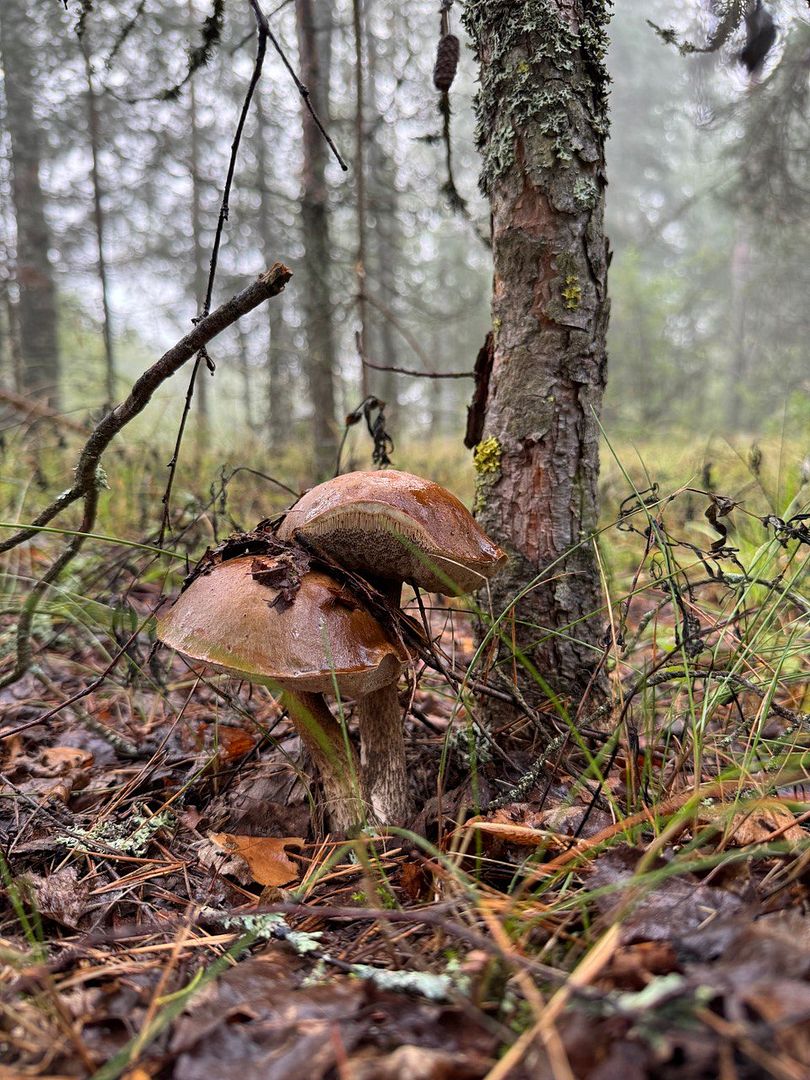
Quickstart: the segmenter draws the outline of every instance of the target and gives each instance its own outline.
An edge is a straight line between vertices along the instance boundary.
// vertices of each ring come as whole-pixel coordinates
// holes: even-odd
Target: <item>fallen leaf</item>
[[[619,947],[615,952],[610,962],[602,971],[600,979],[608,984],[611,989],[642,990],[649,982],[652,976],[665,975],[680,970],[675,949],[671,943],[666,941],[643,941],[632,945]]]
[[[416,862],[408,860],[402,864],[400,880],[402,888],[406,896],[413,901],[424,899],[429,894],[431,883],[430,876],[423,866]]]
[[[803,982],[779,979],[767,981],[742,990],[741,995],[748,1008],[758,1013],[774,1033],[774,1037],[780,1049],[805,1066],[810,1066],[810,1026],[807,1021],[810,1014],[810,986]]]
[[[36,767],[31,769],[33,774],[45,777],[63,776],[67,773],[74,770],[89,767],[94,762],[93,754],[83,749],[69,746],[56,746],[43,749]]]
[[[427,1002],[402,994],[378,990],[357,979],[332,978],[317,985],[298,986],[306,969],[289,948],[274,944],[264,952],[233,967],[190,1003],[173,1030],[169,1052],[177,1056],[170,1072],[174,1080],[201,1080],[212,1076],[220,1080],[331,1080],[336,1076],[350,1080],[471,1080],[485,1075],[491,1067],[497,1038],[475,1020],[475,1010]]]
[[[623,915],[621,927],[622,945],[642,941],[679,942],[682,938],[717,919],[738,914],[744,907],[743,901],[729,891],[702,883],[693,875],[688,873],[667,878],[635,897],[625,890],[633,887],[636,866],[641,855],[640,851],[623,846],[604,853],[594,862],[590,883],[598,892],[596,899],[597,907],[606,915],[631,899],[630,907]]]
[[[402,1080],[407,1077],[422,1080],[477,1080],[490,1070],[491,1061],[478,1055],[462,1059],[457,1053],[409,1044],[400,1046],[383,1057],[371,1050],[361,1052],[348,1062],[343,1072],[347,1080]]]
[[[79,882],[76,869],[70,865],[50,873],[45,877],[31,875],[29,880],[35,894],[37,908],[43,915],[72,929],[76,929],[86,909],[88,897],[88,889],[86,885]]]
[[[230,761],[237,757],[241,757],[250,752],[256,744],[257,739],[242,729],[229,727],[219,726],[217,732],[220,758],[226,761]]]
[[[246,862],[255,881],[263,886],[280,886],[297,879],[299,874],[297,866],[288,857],[285,850],[288,846],[301,848],[305,842],[301,837],[267,837],[243,836],[226,833],[212,833],[209,838],[224,851],[240,856]]]

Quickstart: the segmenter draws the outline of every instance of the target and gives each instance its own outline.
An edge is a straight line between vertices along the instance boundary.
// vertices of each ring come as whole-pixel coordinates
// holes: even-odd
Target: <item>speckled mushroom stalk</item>
[[[357,716],[360,735],[360,772],[363,794],[375,820],[381,824],[405,824],[412,812],[406,753],[405,731],[399,697],[397,679],[359,698],[357,705]],[[400,603],[402,585],[397,581],[371,579],[371,583],[397,608]]]
[[[323,694],[335,690],[347,697],[361,697],[396,682],[407,657],[396,643],[391,641],[371,613],[325,574],[309,571],[302,578],[290,604],[277,605],[278,591],[256,579],[253,556],[242,556],[221,562],[195,578],[157,625],[160,640],[181,652],[236,677],[280,689],[292,723],[319,772],[324,789],[327,817],[333,830],[344,833],[366,820],[366,810],[359,778],[361,769],[343,730],[326,705]],[[273,560],[264,559],[264,574]]]
[[[279,539],[290,539],[297,535],[315,544],[338,563],[366,577],[394,605],[399,607],[402,583],[410,582],[426,590],[452,595],[477,589],[505,562],[505,555],[482,531],[463,504],[442,486],[408,473],[391,470],[346,473],[311,489],[291,508],[278,530]],[[377,820],[385,824],[404,824],[410,813],[409,785],[402,713],[395,681],[359,698],[357,711],[361,738],[361,777],[363,789]]]
[[[347,834],[366,818],[366,805],[359,782],[360,768],[354,749],[345,737],[343,730],[330,711],[322,694],[288,691],[282,692],[282,703],[296,732],[307,750],[320,777],[323,788],[325,817],[334,831]]]

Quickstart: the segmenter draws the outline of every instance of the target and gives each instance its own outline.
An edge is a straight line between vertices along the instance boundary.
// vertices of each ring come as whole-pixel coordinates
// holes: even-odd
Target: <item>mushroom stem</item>
[[[327,820],[332,831],[346,833],[364,820],[364,805],[358,782],[360,772],[356,754],[345,738],[343,730],[328,708],[322,694],[286,691],[282,695],[283,704],[288,711],[291,722],[309,753],[320,775],[324,791]]]
[[[403,719],[398,697],[396,681],[361,698],[358,703],[358,719],[361,741],[361,772],[365,797],[377,823],[401,825],[408,819],[411,809],[409,783],[407,770]],[[395,608],[400,606],[402,586],[400,581],[369,576],[369,580]]]
[[[409,816],[410,810],[409,780],[407,776],[403,719],[398,697],[397,686],[394,682],[360,699],[358,703],[358,717],[361,739],[361,771],[364,795],[376,821],[382,824],[403,824]]]

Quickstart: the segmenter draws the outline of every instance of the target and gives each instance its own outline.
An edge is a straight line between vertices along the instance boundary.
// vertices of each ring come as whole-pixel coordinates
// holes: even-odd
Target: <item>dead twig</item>
[[[362,365],[376,370],[392,372],[413,377],[437,379],[449,379],[474,378],[474,372],[438,372],[420,371],[394,366],[380,365],[372,362],[361,355]]]

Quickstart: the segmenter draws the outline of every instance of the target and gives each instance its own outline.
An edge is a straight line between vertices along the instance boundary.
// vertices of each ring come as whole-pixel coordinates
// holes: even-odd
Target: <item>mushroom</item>
[[[377,587],[392,603],[399,605],[403,581],[446,596],[472,591],[491,578],[507,557],[484,533],[461,502],[442,486],[408,473],[392,470],[354,472],[338,476],[311,489],[288,511],[276,534],[282,541],[300,537],[344,567],[356,571]],[[407,817],[409,806],[403,723],[395,682],[388,683],[359,699],[358,712],[361,740],[361,769],[366,797],[379,821],[399,824]]]
[[[407,659],[401,647],[391,640],[371,613],[326,574],[308,570],[297,579],[293,597],[261,581],[273,581],[273,571],[284,570],[282,558],[262,558],[259,572],[254,556],[247,555],[220,561],[196,576],[167,613],[158,620],[158,638],[183,654],[240,678],[280,689],[291,721],[315,763],[323,783],[328,818],[334,830],[344,832],[364,820],[364,804],[358,785],[357,757],[322,696],[326,691],[360,699],[384,686],[395,685]]]

